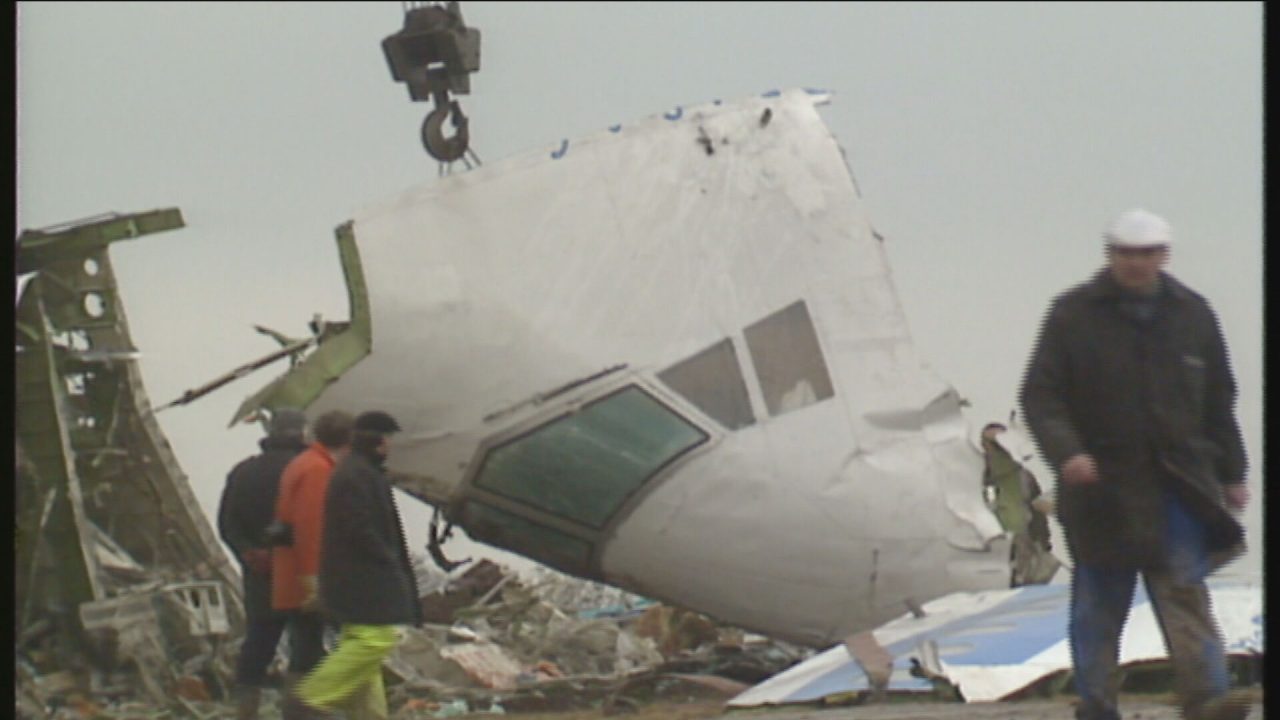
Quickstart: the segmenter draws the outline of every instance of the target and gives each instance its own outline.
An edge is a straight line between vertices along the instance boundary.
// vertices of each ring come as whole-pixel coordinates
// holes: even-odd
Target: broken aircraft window
[[[536,523],[486,504],[471,501],[466,504],[465,512],[469,536],[482,541],[487,541],[511,547],[522,547],[539,560],[559,569],[574,572],[586,572],[591,549],[587,541]]]
[[[707,440],[709,436],[634,384],[555,419],[529,433],[502,444],[487,453],[474,483],[479,487],[585,525],[599,529],[616,510],[639,487],[668,463]]]
[[[776,416],[798,409],[833,396],[832,385],[805,302],[800,300],[746,328],[744,334],[769,413]]]
[[[728,338],[657,374],[659,379],[708,415],[730,429],[737,429],[753,424],[755,420],[740,367],[732,341]]]

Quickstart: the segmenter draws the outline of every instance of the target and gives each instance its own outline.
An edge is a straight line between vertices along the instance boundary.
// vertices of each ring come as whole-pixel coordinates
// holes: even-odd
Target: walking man
[[[324,619],[320,611],[317,583],[327,490],[333,468],[346,452],[350,443],[353,419],[343,411],[330,411],[317,418],[312,429],[315,441],[283,470],[274,516],[278,527],[284,536],[274,550],[275,573],[273,577],[272,602],[274,609],[288,616],[290,625],[290,659],[287,686],[291,686],[318,663],[324,654],[323,643]]]
[[[400,640],[397,625],[421,623],[421,606],[400,519],[384,469],[390,435],[401,429],[397,421],[385,412],[371,410],[356,417],[351,452],[336,468],[329,484],[320,573],[320,591],[325,610],[343,626],[338,645],[297,687],[286,703],[285,720],[324,717],[327,712],[360,700],[362,717],[387,719],[386,699],[382,681],[382,662]]]
[[[236,668],[237,720],[255,720],[258,716],[261,688],[267,685],[267,671],[286,626],[286,617],[273,611],[271,599],[272,576],[271,554],[265,532],[271,521],[281,476],[286,465],[305,449],[305,416],[298,410],[281,408],[272,415],[266,437],[259,441],[261,452],[237,464],[229,474],[219,505],[218,526],[220,537],[232,550],[241,566],[246,629]]]
[[[1243,529],[1231,514],[1247,504],[1245,453],[1235,414],[1236,388],[1219,324],[1207,300],[1165,272],[1172,238],[1168,222],[1142,209],[1122,213],[1105,232],[1107,266],[1087,281],[1056,297],[1046,316],[1020,392],[1026,419],[1044,457],[1058,476],[1058,513],[1073,559],[1069,631],[1080,720],[1118,720],[1118,646],[1138,575],[1142,576],[1172,661],[1184,717],[1194,720],[1245,718],[1249,706],[1229,695],[1225,648],[1212,614],[1204,577],[1243,549]]]

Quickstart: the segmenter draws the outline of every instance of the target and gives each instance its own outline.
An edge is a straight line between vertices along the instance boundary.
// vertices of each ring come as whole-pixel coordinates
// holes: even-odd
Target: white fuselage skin
[[[968,438],[957,395],[917,361],[884,255],[838,147],[814,107],[826,98],[793,90],[779,95],[691,108],[443,179],[358,215],[353,223],[372,310],[372,352],[321,394],[308,411],[379,409],[393,413],[405,428],[392,441],[389,468],[427,495],[459,503],[486,450],[615,389],[634,385],[705,433],[706,440],[655,473],[593,536],[588,574],[638,593],[694,609],[742,627],[807,645],[821,646],[903,614],[907,599],[923,602],[952,591],[1007,587],[1007,549],[998,522],[981,503],[981,458]],[[663,371],[727,339],[749,404],[750,423],[732,429],[662,380]],[[753,346],[746,330],[801,302],[818,352],[777,333]],[[791,388],[765,355],[809,363]],[[624,366],[543,401],[539,395],[617,366]],[[506,548],[539,560],[538,546],[510,540]],[[809,380],[826,373],[830,391]]]

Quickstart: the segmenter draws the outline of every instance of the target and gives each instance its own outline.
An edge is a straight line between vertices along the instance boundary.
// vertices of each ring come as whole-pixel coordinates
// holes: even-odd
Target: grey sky
[[[1247,515],[1252,549],[1241,566],[1260,568],[1262,429],[1262,10],[1261,3],[1062,4],[462,3],[465,19],[483,32],[482,67],[463,102],[477,153],[488,163],[675,107],[799,85],[835,91],[823,114],[845,151],[873,223],[882,235],[920,355],[972,402],[971,422],[1007,417],[1041,315],[1051,296],[1101,265],[1100,229],[1122,209],[1141,205],[1170,219],[1177,239],[1170,270],[1213,301],[1232,349],[1255,500]],[[366,204],[436,177],[436,166],[418,144],[418,127],[428,108],[391,80],[379,43],[402,25],[401,3],[21,3],[19,9],[19,230],[101,213],[179,206],[189,227],[116,246],[113,257],[153,405],[276,347],[249,327],[255,322],[300,336],[313,312],[345,320],[347,304],[332,230]],[[255,449],[256,428],[226,426],[238,403],[280,371],[278,366],[159,417],[206,511],[213,513],[228,467]],[[419,550],[428,513],[403,497],[400,504]]]

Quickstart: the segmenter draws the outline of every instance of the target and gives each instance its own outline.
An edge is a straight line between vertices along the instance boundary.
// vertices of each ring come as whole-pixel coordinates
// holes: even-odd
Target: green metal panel
[[[56,367],[51,327],[46,318],[41,285],[38,278],[24,295],[17,314],[31,327],[38,328],[39,341],[24,345],[24,350],[16,355],[17,396],[15,406],[16,434],[33,473],[15,491],[28,516],[19,518],[19,524],[27,530],[25,540],[17,550],[18,574],[20,578],[35,577],[35,586],[22,588],[24,601],[32,593],[48,594],[59,605],[73,608],[100,595],[92,547],[83,533],[85,524],[79,478],[75,470],[68,428],[61,409],[66,403],[63,381]],[[52,491],[56,497],[42,529],[33,514],[43,514],[43,500]],[[56,582],[40,573],[40,567],[57,568]]]
[[[230,596],[229,616],[234,624],[240,622],[239,582],[160,430],[145,394],[109,257],[109,244],[115,241],[184,226],[179,210],[172,208],[128,215],[115,214],[22,233],[17,242],[19,271],[36,273],[17,305],[16,437],[26,464],[16,479],[18,545],[15,555],[18,605],[34,614],[52,612],[61,633],[75,646],[79,604],[101,598],[114,580],[97,567],[98,524],[124,550],[163,575],[222,579]],[[85,495],[104,490],[104,505],[86,504]]]
[[[335,334],[322,340],[314,351],[297,365],[244,401],[232,417],[231,425],[250,417],[258,410],[285,407],[306,408],[331,383],[369,354],[372,342],[372,326],[369,299],[352,223],[348,222],[337,228],[335,233],[348,292],[350,319],[347,326]]]
[[[22,232],[18,240],[18,273],[24,273],[40,269],[54,261],[71,257],[83,257],[116,241],[184,227],[184,221],[178,208],[169,208],[147,212],[125,215],[111,214],[81,222]]]

